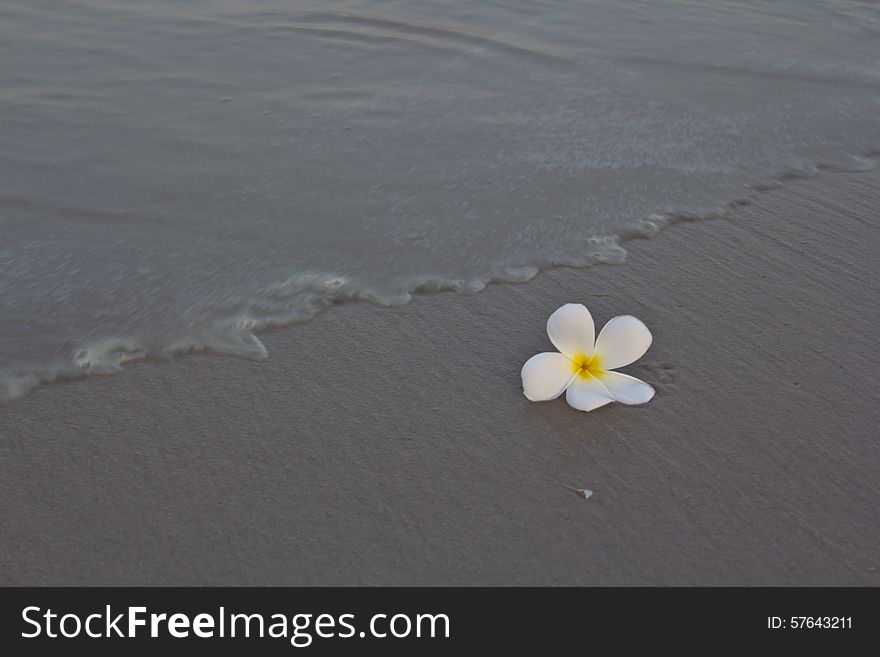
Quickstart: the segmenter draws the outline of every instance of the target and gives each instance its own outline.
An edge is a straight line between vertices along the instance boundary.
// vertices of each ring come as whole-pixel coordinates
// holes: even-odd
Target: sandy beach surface
[[[115,376],[41,387],[26,398],[0,406],[0,580],[1,584],[220,585],[397,585],[544,584],[557,585],[880,584],[880,474],[877,324],[880,172],[824,173],[761,194],[723,219],[677,225],[650,240],[628,242],[625,265],[547,271],[525,285],[495,285],[476,295],[434,294],[393,309],[363,304],[339,305],[310,322],[263,336],[271,357],[262,363],[217,355],[134,365]],[[655,385],[658,395],[645,407],[610,406],[584,415],[563,402],[529,403],[521,394],[519,369],[527,357],[551,347],[544,331],[548,313],[569,301],[586,303],[600,325],[615,314],[630,313],[644,320],[654,334],[654,346],[629,372]]]

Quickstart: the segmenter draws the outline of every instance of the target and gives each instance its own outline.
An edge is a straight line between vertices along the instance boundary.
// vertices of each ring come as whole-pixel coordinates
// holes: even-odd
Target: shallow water
[[[853,1],[709,2],[563,2],[267,1],[6,0],[0,7],[0,400],[20,396],[41,382],[111,370],[127,360],[207,349],[254,357],[266,355],[254,329],[304,320],[330,303],[359,298],[389,304],[405,302],[413,291],[434,289],[477,290],[492,280],[526,280],[542,266],[622,260],[621,237],[652,233],[677,216],[709,216],[775,178],[811,174],[818,166],[861,169],[880,148],[880,6]]]

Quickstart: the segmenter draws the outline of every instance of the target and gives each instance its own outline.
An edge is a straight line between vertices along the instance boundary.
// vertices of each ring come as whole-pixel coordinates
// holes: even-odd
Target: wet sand
[[[430,294],[396,309],[356,304],[335,307],[311,322],[263,336],[271,357],[263,363],[219,356],[133,365],[117,376],[42,387],[24,399],[0,406],[0,584],[268,585],[419,584],[685,585],[880,584],[880,471],[877,327],[880,173],[860,174],[824,173],[766,193],[722,219],[675,226],[651,240],[628,242],[626,265],[548,271],[525,285],[499,285],[473,296]],[[645,408],[611,406],[583,415],[563,402],[529,403],[520,393],[519,368],[528,357],[550,347],[543,327],[549,312],[568,301],[584,302],[601,325],[614,314],[631,313],[646,321],[655,338],[645,358],[625,370],[654,384],[659,394]],[[581,487],[595,492],[588,501],[575,491]]]

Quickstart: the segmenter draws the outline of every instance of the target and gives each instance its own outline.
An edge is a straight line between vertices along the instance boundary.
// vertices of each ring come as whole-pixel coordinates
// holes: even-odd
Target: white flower
[[[652,344],[652,336],[645,324],[633,316],[625,315],[617,316],[608,321],[596,339],[593,317],[584,305],[569,303],[556,310],[548,319],[547,330],[551,342],[562,353],[548,352],[535,355],[524,364],[521,374],[524,394],[530,401],[543,401],[555,399],[565,391],[568,404],[577,410],[590,411],[614,401],[630,405],[647,403],[656,393],[650,385],[636,378],[612,370],[629,364],[640,358]]]

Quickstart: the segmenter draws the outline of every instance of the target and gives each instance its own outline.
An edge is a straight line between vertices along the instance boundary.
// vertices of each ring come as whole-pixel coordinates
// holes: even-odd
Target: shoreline
[[[171,363],[134,363],[112,376],[39,387],[24,398],[0,406],[0,511],[7,520],[0,583],[9,584],[625,584],[880,584],[876,546],[880,541],[880,458],[873,433],[880,420],[873,389],[880,363],[874,346],[880,278],[876,261],[880,171],[820,174],[759,194],[721,219],[673,225],[649,240],[627,239],[627,263],[581,269],[551,268],[525,284],[490,286],[476,295],[434,293],[392,308],[359,303],[333,306],[308,323],[259,333],[272,356],[265,362],[201,354]],[[628,372],[654,385],[658,396],[644,408],[613,406],[583,415],[563,402],[527,403],[520,390],[519,367],[534,353],[551,348],[543,328],[550,311],[570,300],[588,305],[599,327],[614,314],[634,313],[654,332],[654,346]],[[595,492],[588,501],[576,493],[578,487]]]
[[[872,150],[861,154],[846,156],[852,163],[865,162],[865,168],[851,168],[816,165],[812,172],[790,171],[769,176],[765,182],[747,185],[748,192],[726,201],[719,201],[715,209],[699,214],[675,212],[647,216],[641,226],[631,226],[614,235],[587,238],[587,242],[595,248],[590,261],[576,263],[548,262],[508,267],[508,273],[479,280],[467,280],[443,275],[427,276],[425,282],[384,296],[367,286],[351,286],[345,275],[311,273],[302,278],[313,286],[331,291],[308,307],[290,311],[287,318],[269,315],[257,318],[232,318],[235,325],[246,321],[253,329],[225,334],[210,330],[214,341],[201,342],[192,336],[182,336],[158,350],[147,346],[142,336],[130,335],[107,336],[76,346],[80,354],[71,358],[68,364],[31,363],[9,369],[19,373],[0,379],[0,406],[25,398],[41,387],[76,382],[95,377],[113,376],[133,364],[170,363],[195,356],[230,356],[260,361],[271,357],[261,337],[275,332],[292,329],[301,324],[314,321],[334,306],[355,303],[390,308],[406,305],[419,296],[449,293],[466,295],[480,293],[491,286],[528,283],[544,273],[559,268],[590,269],[596,266],[625,264],[628,254],[626,243],[651,239],[664,231],[683,223],[699,223],[723,219],[739,208],[758,202],[762,194],[775,192],[787,183],[810,180],[821,175],[865,174],[877,169],[878,152]],[[191,346],[172,346],[176,343]]]

